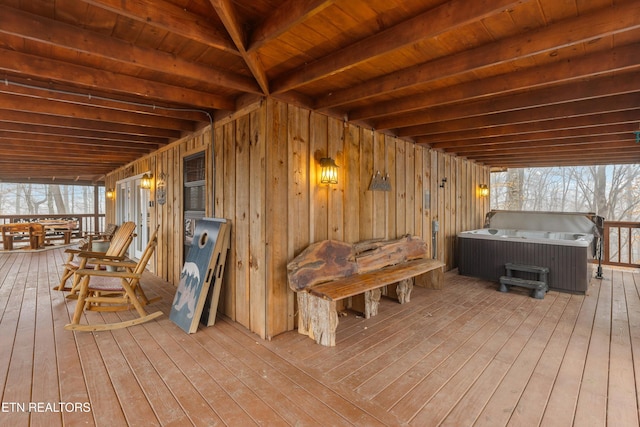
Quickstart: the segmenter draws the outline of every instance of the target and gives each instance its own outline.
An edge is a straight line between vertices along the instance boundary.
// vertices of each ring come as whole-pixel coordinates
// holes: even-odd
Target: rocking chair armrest
[[[86,257],[93,263],[98,263],[103,261],[108,262],[128,262],[126,256],[122,255],[107,255],[101,254],[103,255],[99,255],[92,257]]]
[[[101,258],[106,256],[106,252],[83,251],[78,251],[80,252],[76,255],[79,257],[88,258]]]
[[[129,271],[108,271],[104,270],[84,269],[80,269],[75,272],[76,275],[81,276],[100,276],[104,277],[125,278],[138,278],[138,279],[142,276],[140,273],[136,273]]]
[[[90,259],[88,263],[100,266],[104,266],[121,267],[127,269],[133,269],[137,266],[137,262],[129,261],[124,260],[124,257],[110,257],[108,258],[102,258]]]
[[[80,249],[68,248],[64,250],[64,253],[73,254],[78,254],[82,252],[84,252]]]

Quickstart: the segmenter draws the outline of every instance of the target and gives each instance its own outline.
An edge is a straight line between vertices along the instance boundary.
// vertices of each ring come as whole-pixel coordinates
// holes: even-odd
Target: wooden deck
[[[497,284],[446,273],[444,290],[415,289],[410,304],[400,305],[389,300],[381,301],[379,316],[366,320],[352,315],[341,317],[336,348],[321,347],[295,331],[264,341],[223,317],[212,327],[187,336],[166,317],[124,330],[94,333],[64,331],[75,304],[51,289],[59,279],[62,249],[41,252],[0,254],[0,382],[3,386],[0,426],[100,425],[109,426],[309,425],[524,426],[637,426],[640,359],[640,272],[606,268],[604,281],[594,279],[586,296],[550,292],[543,300],[531,299],[524,290],[503,294],[496,291]],[[149,294],[160,294],[165,298],[158,305],[168,314],[174,288],[149,275],[144,282]],[[91,322],[108,321],[118,315],[90,313]]]

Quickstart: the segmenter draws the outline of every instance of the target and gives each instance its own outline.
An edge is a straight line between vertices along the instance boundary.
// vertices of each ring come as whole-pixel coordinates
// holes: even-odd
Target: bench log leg
[[[442,267],[440,267],[415,277],[415,285],[421,287],[432,289],[443,289],[444,283],[444,271]]]
[[[336,302],[323,299],[312,295],[306,292],[298,292],[298,308],[299,312],[298,325],[298,332],[308,336],[316,341],[316,343],[326,346],[335,346],[336,331],[338,323],[338,317],[336,307]]]
[[[366,319],[367,319],[378,314],[379,304],[382,292],[380,287],[379,288],[364,292],[365,306],[364,314]]]
[[[410,298],[413,287],[413,279],[406,279],[401,281],[397,283],[396,291],[399,303],[402,304],[410,302]]]

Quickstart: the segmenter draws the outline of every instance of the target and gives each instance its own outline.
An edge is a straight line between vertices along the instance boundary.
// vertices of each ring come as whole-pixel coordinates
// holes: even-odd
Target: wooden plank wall
[[[286,263],[313,242],[330,238],[352,242],[374,238],[394,238],[409,233],[423,237],[431,250],[432,220],[437,219],[440,225],[437,242],[437,257],[446,263],[448,269],[455,268],[455,236],[460,231],[482,227],[485,213],[489,210],[488,199],[479,198],[477,189],[480,184],[489,183],[489,168],[368,129],[349,124],[331,117],[267,98],[243,112],[215,123],[212,143],[209,129],[197,133],[109,175],[106,187],[114,187],[117,180],[149,170],[157,177],[162,172],[168,173],[167,204],[151,209],[152,223],[161,225],[161,243],[157,250],[156,270],[159,276],[178,284],[182,255],[181,177],[183,156],[205,149],[207,159],[213,159],[207,178],[207,214],[232,220],[232,241],[219,310],[265,339],[295,327],[294,297],[286,282]],[[319,158],[332,156],[339,166],[339,183],[331,186],[319,184]],[[391,192],[368,190],[373,174],[377,171],[390,176]],[[110,203],[107,215],[108,221],[113,221],[115,213]]]

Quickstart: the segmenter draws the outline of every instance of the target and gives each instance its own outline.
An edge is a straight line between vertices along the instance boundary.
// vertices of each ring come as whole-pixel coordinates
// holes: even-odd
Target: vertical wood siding
[[[268,98],[237,116],[215,123],[213,143],[209,127],[108,175],[106,186],[115,188],[116,181],[148,170],[157,177],[162,172],[167,174],[167,203],[151,209],[151,225],[160,224],[161,240],[153,266],[160,277],[178,284],[182,257],[182,165],[184,156],[204,150],[210,165],[207,175],[207,215],[228,218],[232,223],[232,245],[228,258],[220,305],[222,312],[264,338],[295,328],[295,302],[286,280],[286,263],[312,242],[329,238],[352,242],[374,238],[395,238],[407,233],[417,234],[426,241],[431,252],[432,220],[439,220],[437,257],[446,263],[448,269],[455,268],[456,235],[459,231],[480,228],[489,208],[487,199],[479,198],[477,191],[478,184],[489,183],[489,168],[396,138]],[[319,159],[328,156],[334,158],[339,166],[339,184],[330,186],[319,184]],[[372,176],[378,171],[390,177],[392,191],[368,191]],[[107,221],[115,221],[114,204],[108,204]],[[439,187],[443,178],[448,179],[443,188]]]

